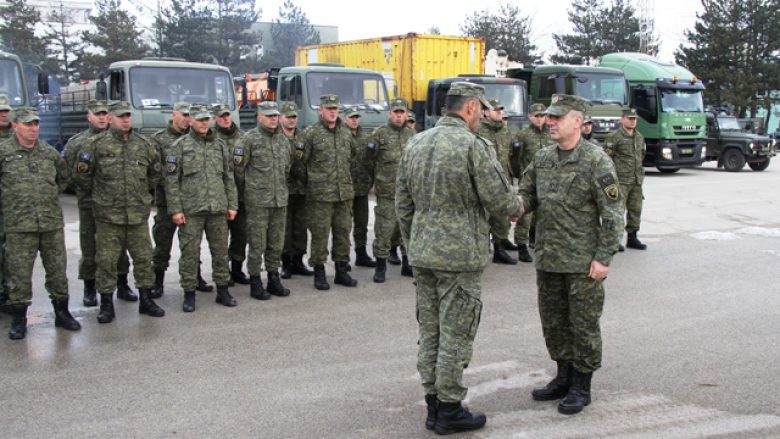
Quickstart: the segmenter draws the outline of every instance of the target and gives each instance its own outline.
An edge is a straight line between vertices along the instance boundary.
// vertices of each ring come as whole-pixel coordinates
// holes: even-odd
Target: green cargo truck
[[[602,56],[601,65],[619,69],[624,73],[630,88],[631,106],[636,109],[639,116],[637,128],[646,139],[647,149],[644,165],[650,167],[656,167],[663,172],[675,172],[682,167],[691,167],[700,165],[706,159],[706,117],[704,111],[702,92],[705,88],[702,82],[684,67],[671,63],[666,63],[648,55],[637,53],[613,53]]]
[[[39,72],[36,67],[23,63],[19,57],[11,53],[0,51],[0,94],[4,94],[8,97],[11,107],[34,106],[38,105],[38,99],[31,99],[31,95],[38,95],[48,93],[48,76]],[[37,81],[31,84],[28,79],[32,76],[37,76]]]

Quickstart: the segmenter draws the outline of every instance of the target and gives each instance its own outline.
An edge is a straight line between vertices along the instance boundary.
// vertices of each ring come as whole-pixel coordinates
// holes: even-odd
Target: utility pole
[[[654,19],[654,0],[636,0],[639,18],[640,34],[640,45],[639,52],[649,54],[649,46],[653,35]]]

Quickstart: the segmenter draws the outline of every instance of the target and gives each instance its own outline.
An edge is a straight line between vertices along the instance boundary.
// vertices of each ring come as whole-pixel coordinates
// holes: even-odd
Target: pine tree
[[[50,43],[50,48],[49,52],[52,57],[48,59],[52,65],[47,71],[56,74],[60,79],[63,84],[68,84],[71,80],[72,73],[77,73],[73,67],[76,61],[76,53],[83,50],[82,44],[78,33],[70,27],[75,23],[72,12],[65,9],[62,1],[60,1],[59,7],[54,9],[48,17],[49,25],[49,31],[46,35]]]
[[[48,41],[46,37],[35,36],[35,25],[41,22],[41,15],[36,9],[28,5],[26,0],[6,0],[6,6],[0,8],[0,46],[6,51],[16,54],[25,62],[36,64],[40,64],[46,61]]]
[[[259,12],[254,8],[255,0],[216,0],[214,9],[215,54],[219,64],[233,68],[237,67],[240,62],[241,52],[248,47],[253,47],[260,42],[260,36],[255,32],[249,31],[251,27],[259,18]]]
[[[475,12],[468,16],[460,28],[465,35],[473,37],[480,37],[484,39],[487,49],[501,49],[505,50],[510,60],[527,64],[537,64],[541,58],[536,52],[537,48],[531,41],[531,25],[530,18],[522,15],[518,7],[510,4],[501,4],[498,14],[493,14],[487,9]]]
[[[319,44],[320,40],[319,34],[310,23],[305,13],[290,0],[286,0],[279,10],[279,18],[274,21],[271,26],[271,34],[275,49],[263,60],[263,65],[267,67],[279,67],[294,65],[295,48],[299,46]]]

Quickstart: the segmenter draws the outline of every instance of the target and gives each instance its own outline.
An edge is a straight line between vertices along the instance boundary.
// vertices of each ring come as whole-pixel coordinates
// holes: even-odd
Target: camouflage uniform
[[[301,179],[301,172],[290,172],[287,180],[289,196],[288,195],[287,215],[284,246],[283,254],[291,256],[306,254],[308,245],[307,216],[306,203],[306,192],[305,181]],[[288,137],[291,155],[294,154],[296,144],[301,138],[302,130],[296,129],[293,137]],[[293,161],[292,166],[298,168],[303,166],[302,163]]]
[[[247,219],[246,210],[243,201],[242,194],[238,194],[238,211],[236,216],[233,221],[228,222],[230,237],[228,252],[230,260],[243,263],[246,258],[247,244]],[[229,129],[225,129],[217,125],[214,128],[218,139],[222,140],[227,145],[230,157],[233,157],[233,152],[238,141],[245,133],[233,123]]]
[[[2,207],[0,204],[0,306],[7,298],[8,293],[7,282],[8,276],[5,260],[4,248],[5,240],[5,233],[3,225],[3,214]],[[0,128],[0,144],[14,136],[14,131],[10,123],[8,125]],[[12,107],[8,103],[8,98],[4,95],[0,95],[0,110],[12,111]]]
[[[626,214],[626,222],[625,229],[627,233],[637,232],[640,228],[642,206],[644,198],[642,188],[644,177],[643,161],[646,150],[644,138],[635,128],[633,135],[629,135],[623,127],[610,134],[604,139],[604,149],[614,162],[623,195],[623,203]]]
[[[352,203],[353,213],[353,239],[356,248],[367,246],[367,242],[369,215],[369,192],[374,183],[373,174],[366,168],[366,153],[367,147],[371,141],[371,133],[359,126],[356,131],[352,133],[356,148],[356,153],[351,172],[355,195]]]
[[[532,124],[519,132],[513,145],[513,159],[517,166],[517,173],[516,173],[521,183],[523,178],[523,172],[531,162],[535,154],[544,147],[553,143],[546,125],[541,129]],[[519,245],[528,243],[530,231],[534,222],[534,214],[529,212],[524,215],[515,225],[514,234],[515,243]]]
[[[463,401],[467,391],[462,382],[462,375],[471,358],[473,341],[479,324],[482,307],[480,276],[488,262],[489,232],[488,216],[519,215],[519,203],[496,158],[494,149],[481,138],[470,131],[465,121],[458,115],[451,113],[439,120],[435,127],[416,136],[409,142],[399,164],[395,202],[400,228],[417,283],[417,316],[419,324],[418,369],[426,395],[437,394],[439,401],[449,403]],[[476,84],[454,83],[448,93],[479,93],[475,97],[481,97],[484,89]]]
[[[511,182],[513,174],[511,170],[510,159],[512,148],[512,137],[507,127],[500,121],[492,121],[484,118],[481,122],[478,134],[491,142],[495,150],[496,155],[509,182]],[[490,217],[490,222],[492,239],[493,243],[502,242],[508,239],[509,230],[511,225],[508,217],[500,217],[496,218]]]

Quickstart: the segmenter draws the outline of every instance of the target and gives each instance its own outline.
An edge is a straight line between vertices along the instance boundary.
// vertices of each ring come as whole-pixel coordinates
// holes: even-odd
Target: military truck
[[[38,71],[34,66],[23,63],[21,59],[16,55],[4,51],[0,51],[0,94],[4,94],[8,96],[11,107],[34,106],[38,104],[38,99],[31,99],[31,95],[37,96],[49,92],[48,76]],[[36,83],[29,83],[28,78],[34,74],[38,75]]]
[[[48,95],[40,113],[41,121],[41,138],[61,150],[69,138],[88,127],[86,103],[89,99],[124,100],[129,101],[133,118],[133,128],[144,135],[150,135],[167,125],[174,104],[178,102],[196,103],[209,105],[226,104],[232,109],[234,121],[238,124],[239,118],[231,72],[225,67],[217,65],[187,62],[181,59],[163,58],[146,58],[139,60],[131,60],[112,63],[105,74],[99,79],[67,88],[56,95]]]
[[[700,165],[706,158],[706,144],[705,119],[702,93],[705,88],[703,84],[693,73],[681,66],[671,63],[663,62],[654,57],[639,53],[613,53],[602,56],[601,66],[617,68],[623,72],[629,84],[631,107],[635,108],[639,117],[636,129],[645,137],[647,148],[644,163],[645,167],[656,167],[662,172],[670,173],[678,171],[682,167],[691,167]]]
[[[770,160],[775,154],[772,147],[771,138],[741,131],[740,126],[736,117],[711,111],[706,113],[707,137],[706,160],[711,161],[717,160],[717,165],[730,172],[739,172],[746,162],[753,171],[763,171],[769,166]]]

